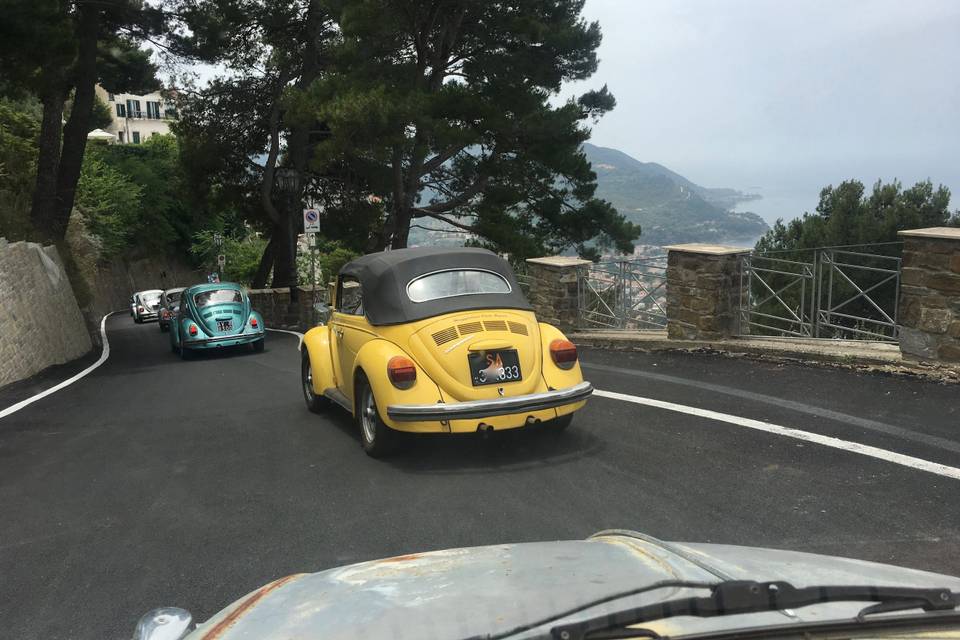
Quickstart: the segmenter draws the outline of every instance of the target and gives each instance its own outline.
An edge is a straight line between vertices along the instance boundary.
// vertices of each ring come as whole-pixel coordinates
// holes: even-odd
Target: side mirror
[[[328,324],[333,311],[331,307],[324,303],[318,303],[313,307],[317,313],[317,321],[319,325],[324,325]]]
[[[152,610],[139,619],[133,635],[133,640],[183,640],[194,628],[192,616],[189,612],[183,609],[174,607],[165,607]]]

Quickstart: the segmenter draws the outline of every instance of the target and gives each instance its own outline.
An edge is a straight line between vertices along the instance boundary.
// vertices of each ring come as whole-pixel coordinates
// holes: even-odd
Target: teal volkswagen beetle
[[[193,285],[181,293],[179,310],[170,325],[171,349],[187,360],[195,350],[213,349],[250,343],[254,351],[263,351],[265,328],[261,315],[252,309],[249,298],[243,287],[234,283],[225,282],[220,283]]]

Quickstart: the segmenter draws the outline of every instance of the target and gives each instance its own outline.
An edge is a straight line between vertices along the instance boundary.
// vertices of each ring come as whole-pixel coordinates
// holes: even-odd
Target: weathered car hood
[[[710,544],[665,543],[633,532],[604,532],[587,540],[498,545],[407,555],[284,578],[247,595],[199,627],[189,639],[338,639],[342,638],[449,639],[496,635],[621,591],[663,581],[784,580],[797,585],[874,585],[960,588],[958,578],[856,560],[778,550]],[[830,603],[802,609],[793,613],[773,612],[706,619],[676,618],[642,625],[664,635],[765,625],[788,625],[804,621],[850,619],[865,603]],[[593,608],[564,620],[568,622],[635,605],[706,593],[702,591],[665,588],[637,597],[619,600],[615,604]],[[515,636],[519,638],[543,637],[557,621]]]

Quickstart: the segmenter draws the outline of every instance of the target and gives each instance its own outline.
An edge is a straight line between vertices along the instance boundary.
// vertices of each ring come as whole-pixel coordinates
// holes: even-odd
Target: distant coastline
[[[751,187],[751,191],[758,191],[750,194],[751,198],[742,200],[734,205],[732,210],[739,213],[751,212],[758,215],[771,226],[779,219],[786,221],[801,217],[805,212],[814,212],[819,200],[819,190],[810,191],[755,187]]]

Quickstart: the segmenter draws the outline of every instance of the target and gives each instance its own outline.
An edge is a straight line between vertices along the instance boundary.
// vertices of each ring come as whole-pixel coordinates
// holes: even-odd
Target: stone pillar
[[[960,362],[960,228],[934,227],[899,232],[904,241],[898,314],[900,349],[906,359],[952,362]]]
[[[579,325],[578,268],[591,264],[590,261],[574,257],[554,256],[548,257],[527,259],[527,276],[530,284],[528,297],[535,310],[539,320],[557,326],[561,331],[568,332],[574,330]]]
[[[668,336],[673,339],[708,340],[728,338],[737,334],[739,309],[741,293],[741,256],[750,252],[748,249],[706,244],[681,244],[665,247],[668,251],[667,286],[667,321]]]

